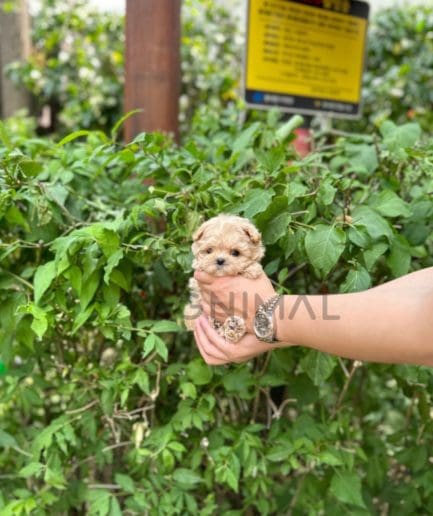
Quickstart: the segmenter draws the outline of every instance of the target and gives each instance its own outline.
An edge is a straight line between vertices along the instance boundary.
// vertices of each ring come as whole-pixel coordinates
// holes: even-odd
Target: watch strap
[[[274,312],[280,301],[283,295],[275,295],[260,305],[256,312],[256,315],[260,313],[266,315],[270,320],[272,328],[272,337],[263,337],[259,336],[256,331],[256,337],[260,340],[268,343],[272,343],[276,342],[275,335],[275,329],[273,326],[273,320],[272,320]]]

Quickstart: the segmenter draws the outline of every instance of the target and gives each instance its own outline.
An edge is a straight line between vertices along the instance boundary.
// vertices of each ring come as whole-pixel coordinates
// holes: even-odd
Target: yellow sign
[[[367,23],[369,6],[365,2],[342,0],[249,0],[245,85],[245,95],[247,103],[261,107],[279,106],[287,111],[313,113],[318,111],[340,116],[358,116],[361,96],[361,84],[364,62]]]

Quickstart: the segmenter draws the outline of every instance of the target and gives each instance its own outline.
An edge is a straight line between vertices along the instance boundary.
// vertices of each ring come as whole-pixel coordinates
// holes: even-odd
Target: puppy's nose
[[[224,265],[225,261],[225,259],[223,258],[217,258],[216,261],[217,265],[221,266]]]

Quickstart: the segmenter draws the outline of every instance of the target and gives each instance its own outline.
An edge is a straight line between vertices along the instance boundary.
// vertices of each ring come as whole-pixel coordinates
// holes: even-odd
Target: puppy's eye
[[[233,249],[230,254],[233,256],[237,257],[241,254],[240,253],[237,249]]]
[[[212,253],[213,249],[212,248],[208,248],[206,251],[207,255],[208,254]]]

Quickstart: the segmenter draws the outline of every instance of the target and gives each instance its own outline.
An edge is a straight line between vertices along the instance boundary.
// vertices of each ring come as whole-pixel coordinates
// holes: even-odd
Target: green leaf
[[[101,404],[104,414],[109,415],[111,415],[113,411],[114,405],[114,394],[111,388],[105,388],[102,392],[100,400]]]
[[[28,478],[32,476],[36,476],[43,470],[44,466],[44,465],[38,462],[32,462],[19,470],[18,475],[24,478]]]
[[[340,288],[340,292],[345,293],[362,291],[368,289],[371,285],[371,278],[369,272],[363,267],[358,264],[356,268],[349,271],[343,283]]]
[[[333,466],[337,466],[343,464],[339,451],[330,449],[331,450],[326,450],[320,453],[317,457],[320,462]]]
[[[293,454],[294,448],[293,443],[289,442],[284,442],[271,447],[266,455],[266,459],[272,462],[276,462],[287,461],[288,457]]]
[[[239,134],[233,143],[232,148],[232,153],[235,154],[246,149],[248,147],[252,146],[255,138],[258,134],[261,129],[261,125],[259,122],[255,122]]]
[[[244,397],[248,397],[249,393],[248,391],[251,386],[254,385],[255,381],[253,376],[249,370],[242,366],[224,375],[222,382],[227,392],[236,392]]]
[[[368,247],[371,241],[371,239],[364,227],[357,227],[353,226],[348,229],[348,235],[349,241],[362,249]]]
[[[281,259],[279,257],[269,262],[268,262],[264,269],[265,272],[269,277],[278,271]]]
[[[98,244],[102,250],[106,258],[110,258],[119,248],[120,244],[120,240],[119,236],[116,231],[103,225],[99,223],[96,223],[83,230],[85,233],[91,235],[95,240]]]
[[[110,280],[110,277],[111,273],[115,267],[117,267],[119,263],[123,257],[123,250],[121,249],[117,249],[114,253],[110,255],[107,261],[107,265],[104,268],[104,283],[108,285]]]
[[[142,353],[143,358],[144,358],[154,351],[156,344],[156,338],[157,338],[155,334],[151,333],[146,338],[143,344],[143,355]]]
[[[336,498],[344,503],[346,503],[364,508],[366,507],[362,497],[361,484],[360,478],[354,473],[346,471],[336,471],[331,479],[330,491]]]
[[[81,291],[82,283],[82,274],[81,270],[78,266],[74,265],[68,269],[64,274],[69,280],[73,289],[75,290],[78,295],[80,295]]]
[[[74,140],[79,138],[83,136],[87,136],[91,134],[91,131],[87,130],[78,130],[66,136],[58,143],[57,144],[58,147],[61,147]]]
[[[147,394],[149,394],[150,390],[149,381],[149,377],[147,373],[142,369],[138,369],[135,374],[134,377],[133,382],[138,385],[143,392]]]
[[[323,181],[320,186],[317,194],[317,198],[320,203],[326,206],[330,205],[333,201],[337,190],[329,181]]]
[[[389,239],[391,239],[393,234],[390,224],[380,215],[371,208],[366,206],[361,206],[354,209],[352,214],[354,226],[360,225],[365,227],[369,235],[374,239],[378,239],[383,236],[385,236]]]
[[[47,194],[47,196],[61,206],[64,207],[65,202],[69,194],[68,190],[60,183],[56,183],[54,184],[50,184],[45,186],[45,190]]]
[[[8,131],[4,123],[0,121],[0,139],[8,150],[12,150],[14,146],[11,141]]]
[[[115,495],[110,495],[110,508],[108,516],[122,516],[123,514],[119,503]]]
[[[151,330],[155,333],[175,332],[179,332],[184,330],[178,326],[174,321],[166,320],[162,320],[157,322],[152,326]]]
[[[345,146],[345,150],[348,157],[351,169],[359,173],[369,175],[373,174],[376,170],[378,166],[377,152],[374,145],[346,143]]]
[[[18,446],[18,445],[14,437],[10,434],[0,429],[0,447],[11,447]]]
[[[264,230],[263,234],[263,244],[273,244],[279,240],[283,236],[287,234],[289,225],[291,220],[291,217],[289,213],[282,213],[267,223],[265,230]]]
[[[261,149],[257,149],[255,152],[257,159],[266,172],[272,174],[284,163],[285,159],[285,153],[283,149],[277,147],[267,151]]]
[[[123,474],[117,473],[115,475],[115,480],[118,485],[125,491],[129,493],[133,493],[135,492],[135,488],[134,481],[128,476]]]
[[[274,194],[274,190],[253,189],[246,194],[243,202],[238,209],[239,212],[244,214],[245,217],[251,219],[257,214],[262,212],[266,210],[271,203]]]
[[[35,437],[32,443],[31,448],[32,452],[34,456],[38,457],[44,449],[48,449],[51,445],[53,441],[53,437],[67,422],[66,416],[60,416],[52,421],[49,425],[42,429]]]
[[[409,205],[405,202],[394,192],[390,190],[385,190],[380,193],[373,196],[372,197],[369,204],[377,211],[382,215],[389,217],[399,217],[397,216],[410,217],[411,215],[411,211]]]
[[[27,220],[18,208],[19,207],[12,205],[14,206],[10,206],[6,213],[5,217],[8,223],[12,224],[16,224],[20,226],[26,231],[30,231],[30,227]]]
[[[182,487],[188,489],[195,487],[198,484],[203,482],[202,477],[193,471],[193,470],[185,468],[177,468],[173,473],[173,480],[177,483]]]
[[[75,318],[72,330],[72,335],[74,335],[77,331],[89,318],[91,316],[94,309],[94,305],[89,306],[86,310],[80,312]]]
[[[322,273],[323,278],[327,275],[336,264],[338,260],[345,248],[346,238],[345,232],[341,229],[334,226],[329,226],[318,224],[314,230],[309,232],[305,239],[305,246],[308,257],[315,269]]]
[[[46,314],[46,312],[41,309],[39,309],[36,305],[32,307],[33,320],[31,324],[31,328],[35,333],[40,340],[48,328],[48,320]]]
[[[176,441],[173,441],[168,444],[168,448],[169,448],[174,451],[177,452],[183,453],[184,452],[187,450],[184,445]]]
[[[128,292],[130,290],[130,286],[127,279],[126,279],[124,274],[118,269],[114,269],[111,274],[110,276],[110,280],[115,284],[124,290]]]
[[[233,491],[238,492],[238,476],[236,476],[236,472],[230,469],[227,469],[226,474],[226,481],[228,485]]]
[[[35,273],[34,280],[34,299],[36,304],[38,304],[42,296],[46,291],[49,287],[56,276],[56,265],[54,260],[41,265],[37,268]]]
[[[99,270],[95,270],[86,281],[83,281],[80,296],[80,304],[82,311],[84,311],[94,296],[98,288],[100,279]]]
[[[329,355],[328,354],[313,350],[309,350],[304,358],[300,362],[303,372],[304,370],[316,386],[320,385],[331,375],[333,370],[337,363],[336,358]]]
[[[90,508],[89,515],[105,516],[109,516],[111,496],[110,492],[104,489],[91,489],[87,492],[86,497],[90,504]]]
[[[189,397],[193,399],[196,399],[197,395],[197,390],[195,386],[192,382],[184,382],[180,384],[180,388],[182,393],[185,397]]]
[[[155,340],[156,338],[155,345],[155,349],[158,355],[165,361],[167,361],[168,357],[168,351],[166,343],[158,336],[155,335]]]
[[[123,124],[128,119],[136,114],[140,113],[144,110],[142,109],[135,109],[128,112],[119,119],[113,127],[111,131],[111,137],[114,143],[114,141],[116,141],[117,134],[120,128]]]
[[[385,120],[380,127],[380,131],[384,138],[383,142],[385,147],[392,153],[394,158],[403,159],[408,155],[404,150],[414,146],[421,136],[421,127],[416,123],[409,123],[397,126],[389,120]]]
[[[363,254],[364,259],[367,270],[370,271],[379,258],[388,250],[388,244],[384,242],[380,242],[373,245],[371,248],[364,251]]]
[[[186,369],[188,376],[192,381],[196,385],[204,385],[208,384],[211,380],[213,376],[213,372],[212,368],[205,363],[203,361],[201,358],[197,358],[189,363]]]
[[[42,164],[34,160],[24,159],[19,162],[19,166],[20,168],[27,177],[33,177],[37,175],[41,172],[43,168]]]
[[[410,268],[411,260],[411,252],[410,247],[406,239],[401,235],[396,235],[395,239],[391,243],[390,247],[391,251],[387,259],[387,262],[392,272],[394,277],[399,277],[404,275],[408,273]]]

